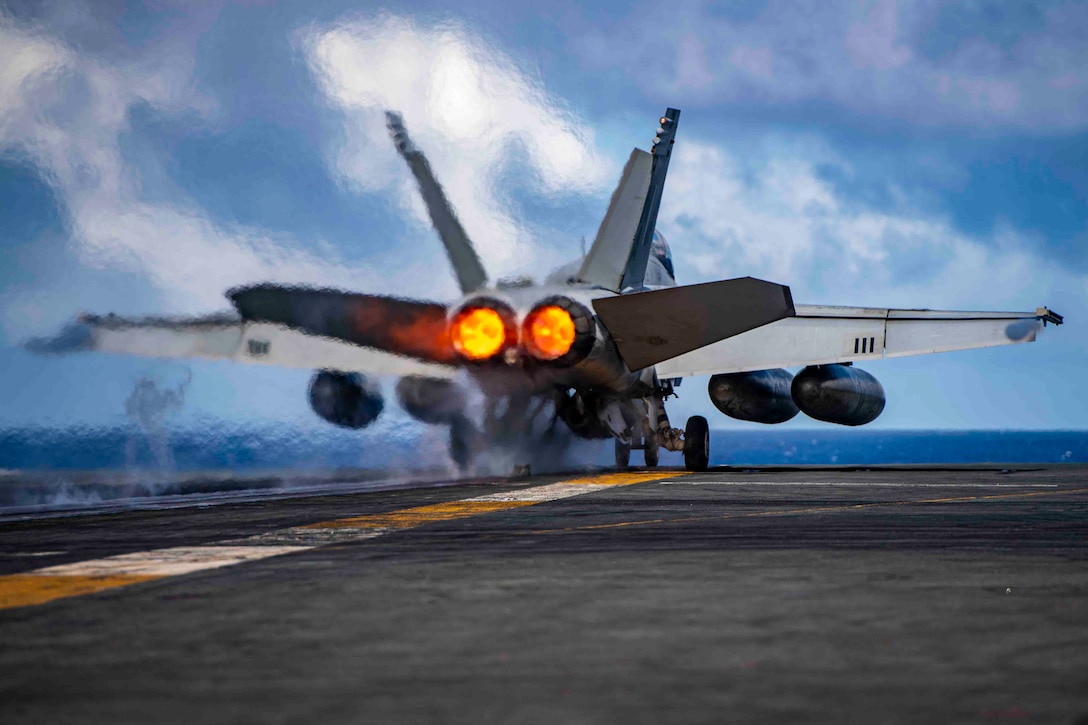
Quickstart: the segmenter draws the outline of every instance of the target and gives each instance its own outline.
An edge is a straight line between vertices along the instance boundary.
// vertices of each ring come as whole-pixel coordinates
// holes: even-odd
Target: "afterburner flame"
[[[450,329],[451,342],[456,351],[468,359],[481,360],[492,357],[503,347],[506,337],[503,319],[496,310],[484,307],[463,309],[453,320]]]
[[[575,339],[575,325],[569,311],[554,305],[549,305],[535,309],[528,318],[528,346],[534,357],[545,360],[555,360],[566,354],[571,348]]]

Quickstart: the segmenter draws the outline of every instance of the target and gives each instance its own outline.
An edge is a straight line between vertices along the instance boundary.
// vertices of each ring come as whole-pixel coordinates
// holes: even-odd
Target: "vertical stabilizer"
[[[652,160],[651,154],[634,148],[623,171],[619,184],[613,193],[609,206],[590,251],[586,256],[577,277],[579,281],[614,291],[619,291],[622,277],[626,268],[646,200],[651,178]]]
[[[648,193],[620,285],[620,289],[628,289],[639,290],[643,288],[653,235],[664,188],[669,162],[677,128],[680,110],[669,108],[661,118],[652,150],[652,170]]]
[[[425,156],[411,141],[403,124],[403,118],[397,113],[387,110],[386,115],[388,128],[399,153],[405,160],[416,179],[422,196],[433,224],[445,247],[462,292],[467,293],[484,287],[487,282],[487,276],[473,246],[446,197]]]

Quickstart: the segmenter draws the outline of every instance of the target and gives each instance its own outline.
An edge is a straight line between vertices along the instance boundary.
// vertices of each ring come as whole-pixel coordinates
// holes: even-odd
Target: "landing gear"
[[[397,382],[396,394],[401,407],[415,419],[428,424],[449,426],[449,454],[462,474],[468,471],[474,455],[481,444],[481,435],[472,421],[465,413],[467,398],[464,389],[453,381],[415,376],[404,376]]]
[[[683,453],[685,464],[685,469],[689,471],[707,471],[709,459],[709,429],[707,420],[701,416],[693,416],[688,419],[685,430],[684,437]]]
[[[477,441],[479,434],[471,420],[464,418],[460,418],[451,422],[450,426],[449,447],[450,456],[462,473],[468,471],[470,465],[477,447]]]
[[[626,470],[629,466],[631,447],[629,443],[625,443],[617,438],[615,441],[615,465],[618,470]]]
[[[648,446],[648,447],[644,449],[644,456],[645,466],[648,468],[656,468],[659,464],[659,447],[655,444],[652,448]]]
[[[643,450],[645,466],[649,468],[654,468],[658,466],[659,462],[659,445],[655,437],[651,434],[649,437],[645,438],[641,446],[632,446],[632,444],[626,444],[619,440],[615,440],[615,464],[617,469],[624,470],[628,468],[630,464],[630,456],[632,448],[640,448]]]
[[[660,446],[654,431],[648,431],[644,441],[644,445],[643,449],[645,466],[649,468],[656,468],[659,463],[659,454]]]

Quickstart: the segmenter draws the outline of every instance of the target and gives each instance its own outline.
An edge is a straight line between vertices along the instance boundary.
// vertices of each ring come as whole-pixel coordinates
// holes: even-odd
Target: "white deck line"
[[[176,547],[118,555],[100,559],[42,568],[29,573],[38,576],[143,576],[165,577],[224,567],[265,558],[307,550],[315,547],[309,546],[213,546]]]
[[[331,544],[344,543],[373,538],[405,528],[360,529],[351,525],[340,529],[334,526],[316,528],[304,526],[280,529],[253,536],[199,546],[174,547],[141,551],[85,561],[42,568],[22,573],[34,576],[90,576],[94,577],[129,576],[166,577],[225,567],[266,558],[310,550]],[[647,474],[607,474],[595,477],[608,483],[593,483],[591,478],[582,478],[512,491],[456,500],[448,503],[479,502],[511,502],[542,503],[627,485],[646,482]],[[662,471],[661,477],[676,475]]]
[[[531,488],[492,494],[466,499],[470,502],[545,502],[562,499],[611,488],[615,488],[615,484],[579,484],[560,482]]]

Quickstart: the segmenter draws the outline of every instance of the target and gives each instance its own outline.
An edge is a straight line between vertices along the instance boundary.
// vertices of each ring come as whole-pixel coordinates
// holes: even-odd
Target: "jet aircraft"
[[[396,395],[402,408],[421,422],[449,427],[450,455],[463,469],[497,431],[519,430],[550,404],[554,417],[581,438],[615,439],[616,465],[626,468],[632,448],[642,449],[646,466],[657,466],[660,448],[682,452],[687,470],[706,470],[709,458],[708,422],[701,415],[689,418],[684,429],[674,428],[664,408],[684,377],[710,375],[709,398],[721,412],[736,419],[768,424],[783,423],[801,412],[820,421],[855,427],[875,420],[885,406],[885,392],[875,377],[854,365],[887,358],[1034,341],[1039,328],[1063,319],[1043,306],[1031,312],[973,312],[808,305],[795,305],[788,286],[747,277],[678,287],[669,246],[655,227],[681,111],[667,108],[649,151],[632,150],[589,252],[537,284],[524,280],[492,283],[423,153],[412,142],[398,113],[387,112],[387,125],[397,149],[410,169],[453,268],[463,296],[447,303],[344,291],[266,284],[228,290],[234,313],[196,319],[135,319],[85,314],[55,338],[30,344],[42,352],[84,350],[174,358],[196,357],[316,369],[308,389],[313,411],[333,425],[359,429],[375,421],[385,405],[374,376],[397,376]],[[486,401],[481,430],[468,408],[472,382]]]

